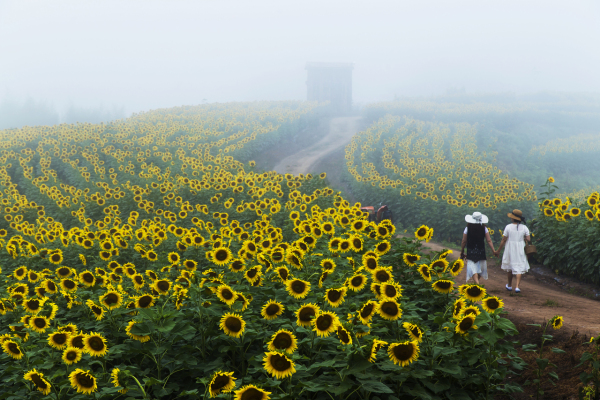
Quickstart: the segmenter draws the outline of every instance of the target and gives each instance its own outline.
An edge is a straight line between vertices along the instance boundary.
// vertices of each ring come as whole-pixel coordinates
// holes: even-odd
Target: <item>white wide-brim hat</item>
[[[482,224],[488,223],[489,220],[487,216],[479,212],[475,212],[471,215],[467,215],[465,216],[465,220],[467,223]]]

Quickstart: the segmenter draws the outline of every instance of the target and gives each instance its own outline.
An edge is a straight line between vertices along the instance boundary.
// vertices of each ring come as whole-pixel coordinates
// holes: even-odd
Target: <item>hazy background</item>
[[[82,1],[45,1],[0,0],[0,128],[24,124],[20,111],[27,110],[27,124],[104,120],[122,117],[136,111],[187,104],[231,101],[305,99],[306,61],[354,62],[354,102],[361,103],[392,99],[396,96],[430,96],[454,91],[531,93],[542,91],[600,92],[600,2],[596,1],[414,1],[258,1],[221,1],[207,0],[185,1]]]

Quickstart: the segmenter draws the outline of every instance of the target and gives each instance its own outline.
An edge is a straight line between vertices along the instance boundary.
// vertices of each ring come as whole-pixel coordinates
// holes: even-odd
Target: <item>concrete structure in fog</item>
[[[353,63],[336,63],[310,62],[306,64],[307,76],[307,100],[312,101],[330,101],[332,109],[335,113],[344,114],[350,113],[352,108],[352,77]]]

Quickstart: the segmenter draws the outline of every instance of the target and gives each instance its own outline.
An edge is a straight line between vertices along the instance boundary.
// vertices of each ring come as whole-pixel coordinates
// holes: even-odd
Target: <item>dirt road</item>
[[[338,117],[331,120],[328,133],[318,141],[311,146],[300,151],[284,159],[273,168],[279,173],[291,173],[295,175],[302,173],[304,174],[324,171],[313,171],[314,166],[322,159],[344,146],[350,141],[353,135],[359,131],[360,127],[359,121],[362,117]]]
[[[500,268],[500,259],[488,256],[488,280],[481,280],[489,294],[500,297],[505,305],[505,310],[509,313],[509,317],[529,321],[529,323],[541,323],[557,315],[564,316],[564,328],[568,330],[577,330],[582,334],[597,336],[600,332],[600,301],[595,300],[577,295],[577,289],[570,293],[555,285],[553,279],[545,279],[543,267],[535,266],[528,273],[523,275],[520,287],[522,293],[514,294],[514,285],[516,281],[513,277],[513,292],[506,291],[507,276],[506,272]],[[431,242],[423,245],[433,251],[441,251],[444,246]],[[466,267],[456,279],[457,284],[464,284],[466,277]],[[451,249],[455,252],[449,257],[455,259],[460,255],[460,249]]]

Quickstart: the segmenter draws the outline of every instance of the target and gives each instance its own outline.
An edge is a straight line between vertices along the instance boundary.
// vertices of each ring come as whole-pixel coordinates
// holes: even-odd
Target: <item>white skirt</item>
[[[527,258],[525,254],[524,249],[525,244],[524,241],[510,241],[510,240],[506,242],[506,248],[503,255],[501,269],[508,271],[512,271],[513,274],[524,274],[530,269]]]
[[[469,281],[475,273],[480,274],[480,276],[487,280],[488,279],[487,266],[487,260],[481,260],[477,262],[472,261],[467,259],[467,264],[466,281]]]

